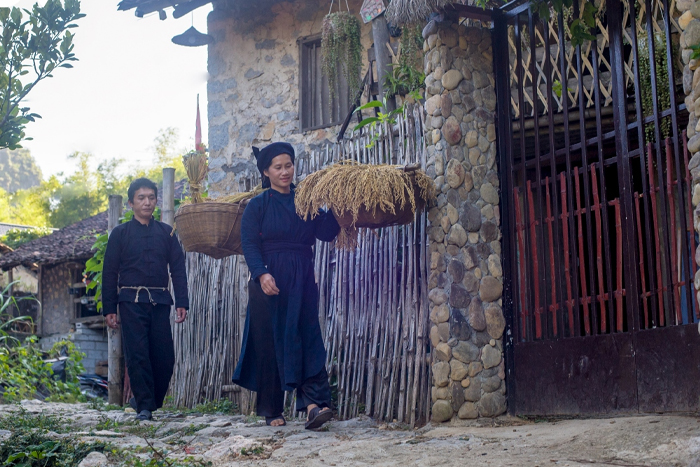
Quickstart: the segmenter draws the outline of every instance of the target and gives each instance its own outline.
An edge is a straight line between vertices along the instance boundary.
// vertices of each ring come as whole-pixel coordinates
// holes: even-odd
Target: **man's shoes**
[[[152,415],[150,411],[146,410],[141,410],[136,417],[136,419],[141,421],[148,420],[152,420]]]
[[[137,404],[134,396],[129,399],[129,404],[132,409],[136,412],[138,413]]]

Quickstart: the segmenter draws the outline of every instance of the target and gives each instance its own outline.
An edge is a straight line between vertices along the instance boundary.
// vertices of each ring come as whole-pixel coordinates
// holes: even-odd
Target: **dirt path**
[[[198,460],[211,462],[215,466],[523,466],[636,466],[659,467],[665,466],[700,467],[700,418],[695,416],[667,415],[638,416],[609,419],[566,420],[535,423],[507,417],[481,421],[471,425],[429,425],[417,430],[377,423],[367,418],[331,422],[328,427],[316,432],[305,431],[302,422],[290,422],[286,427],[272,428],[264,426],[264,422],[238,416],[162,413],[152,422],[134,423],[133,415],[118,411],[95,410],[84,404],[50,404],[26,402],[22,405],[27,412],[59,415],[72,422],[71,432],[53,435],[60,439],[102,440],[121,450],[146,459],[154,454],[148,443],[168,456],[171,461],[183,466]],[[118,465],[112,454],[106,459],[95,454],[96,465]],[[0,406],[0,414],[19,411],[18,406]]]

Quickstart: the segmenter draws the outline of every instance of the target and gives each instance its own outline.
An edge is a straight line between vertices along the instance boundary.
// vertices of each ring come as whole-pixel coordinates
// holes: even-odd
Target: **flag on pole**
[[[200,119],[199,98],[199,94],[197,94],[197,102],[196,119],[195,142],[195,148],[199,151],[201,147],[202,143],[201,123]]]

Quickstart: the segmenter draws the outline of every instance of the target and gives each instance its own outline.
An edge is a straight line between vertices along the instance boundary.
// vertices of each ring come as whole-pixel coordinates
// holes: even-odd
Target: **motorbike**
[[[81,389],[81,393],[85,395],[89,399],[95,399],[99,398],[106,399],[108,398],[108,382],[106,378],[95,374],[80,374],[78,377]]]

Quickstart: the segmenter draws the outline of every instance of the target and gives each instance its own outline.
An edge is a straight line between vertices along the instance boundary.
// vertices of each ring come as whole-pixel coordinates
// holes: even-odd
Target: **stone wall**
[[[328,13],[329,4],[327,0],[272,1],[262,0],[228,10],[217,4],[209,17],[208,31],[216,40],[209,48],[208,69],[209,73],[208,94],[209,147],[210,153],[209,191],[213,196],[241,190],[238,180],[258,172],[253,162],[251,145],[264,146],[272,142],[284,140],[293,144],[298,155],[313,149],[322,149],[337,136],[338,126],[301,133],[299,115],[299,38],[320,34],[324,16]],[[366,48],[371,45],[371,25],[363,25],[362,41]],[[358,14],[362,0],[348,0],[350,11]],[[368,60],[363,52],[363,61]]]
[[[73,302],[73,296],[68,294],[68,288],[71,287],[73,276],[73,271],[64,265],[59,265],[51,267],[43,267],[41,276],[42,324],[42,335],[47,336],[54,334],[64,334],[70,331],[70,321],[74,316],[75,305]]]
[[[695,208],[693,218],[695,230],[700,233],[700,99],[700,59],[690,59],[693,52],[691,46],[700,45],[700,0],[680,0],[676,2],[676,7],[682,14],[678,21],[683,30],[680,41],[682,60],[685,65],[683,75],[683,89],[687,97],[685,101],[689,114],[689,122],[687,127],[688,149],[692,156],[689,162],[689,167],[692,177],[692,203]],[[696,273],[694,283],[698,300],[700,300],[700,268]],[[700,245],[695,252],[695,261],[700,266]]]
[[[64,334],[55,334],[49,337],[45,337],[40,340],[40,345],[42,349],[48,351],[57,342],[64,340],[70,340],[74,342],[77,349],[85,354],[82,362],[86,373],[95,373],[97,362],[108,360],[108,339],[105,329],[90,329],[82,323],[76,323],[75,330]]]
[[[429,211],[431,260],[429,283],[433,385],[433,421],[446,421],[456,416],[463,419],[496,416],[506,411],[505,380],[502,337],[506,323],[501,309],[502,281],[499,199],[499,183],[496,161],[495,96],[490,32],[486,29],[466,27],[448,21],[429,24],[424,28],[426,88],[426,136],[428,143],[428,172],[440,190],[437,206]]]

